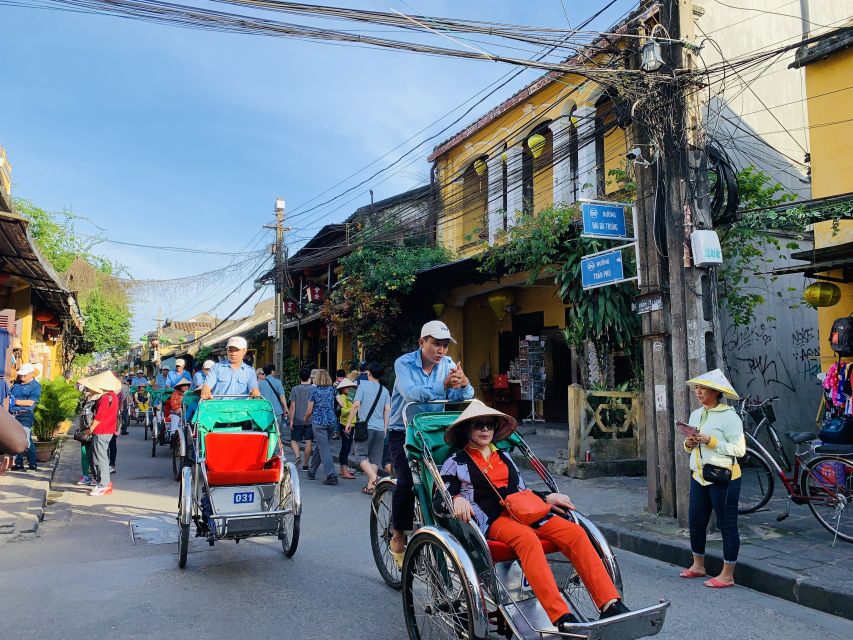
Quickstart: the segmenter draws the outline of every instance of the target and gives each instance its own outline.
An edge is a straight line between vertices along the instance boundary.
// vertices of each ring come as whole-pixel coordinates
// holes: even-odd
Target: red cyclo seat
[[[205,461],[209,485],[214,486],[276,483],[281,478],[281,459],[277,456],[267,459],[268,443],[268,434],[259,432],[215,433],[205,435]]]
[[[500,562],[516,560],[517,556],[512,548],[508,545],[502,542],[493,540],[487,540],[488,546],[493,562]],[[557,547],[552,542],[545,540],[540,540],[544,553],[547,554],[554,553],[558,551]]]

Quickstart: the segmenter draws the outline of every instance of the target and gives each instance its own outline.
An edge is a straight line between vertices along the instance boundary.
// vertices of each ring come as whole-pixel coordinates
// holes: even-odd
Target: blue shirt
[[[190,373],[186,369],[180,374],[176,371],[170,371],[166,378],[167,386],[173,388],[180,380],[185,379],[192,383],[192,378]]]
[[[0,378],[0,407],[2,404],[10,394],[10,388],[8,383],[4,378]]]
[[[311,418],[312,425],[332,426],[337,423],[337,418],[335,414],[334,408],[336,389],[330,385],[325,387],[314,387],[309,400],[314,403]]]
[[[435,365],[429,375],[424,372],[420,348],[414,352],[405,354],[396,360],[395,365],[396,380],[391,400],[391,413],[389,423],[389,430],[401,431],[405,429],[403,418],[403,409],[406,404],[412,402],[424,402],[432,400],[444,400],[461,401],[473,398],[474,394],[473,387],[469,384],[465,387],[457,389],[445,389],[444,383],[454,364],[450,356],[444,356],[440,362]],[[422,405],[408,409],[407,415],[409,419],[417,413],[425,411],[443,411],[443,405]]]
[[[148,383],[147,377],[143,376],[141,377],[133,377],[130,384],[133,386],[147,385]]]
[[[156,387],[159,389],[163,389],[168,387],[168,375],[157,374],[155,381]]]
[[[359,401],[358,420],[366,420],[375,400],[376,402],[375,409],[371,415],[367,425],[369,429],[384,431],[385,427],[384,417],[385,407],[390,405],[390,395],[387,389],[376,382],[368,380],[359,383],[353,402]],[[377,400],[377,394],[380,394],[378,401]]]
[[[283,387],[279,379],[272,376],[265,376],[265,380],[258,382],[258,387],[263,397],[269,401],[273,408],[276,416],[281,416],[284,412],[284,407],[280,398],[285,395]]]
[[[40,383],[35,380],[25,383],[16,383],[12,388],[10,394],[16,401],[21,400],[33,400],[36,404],[40,400],[42,389]],[[34,411],[35,405],[31,406],[22,406],[17,404],[9,410],[13,413],[30,412]]]
[[[243,396],[247,395],[253,390],[259,388],[255,369],[244,363],[234,370],[229,362],[218,362],[209,371],[204,382],[211,390],[212,395],[234,395]]]
[[[192,389],[199,389],[203,386],[205,379],[205,375],[203,371],[199,369],[193,376]]]

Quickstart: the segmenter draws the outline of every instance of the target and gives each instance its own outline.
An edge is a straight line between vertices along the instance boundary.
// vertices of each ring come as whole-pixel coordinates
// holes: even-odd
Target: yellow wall
[[[841,290],[841,299],[835,306],[818,308],[818,326],[822,368],[826,370],[838,357],[829,346],[829,338],[831,327],[835,319],[850,315],[853,311],[853,282],[842,283],[835,282]],[[833,235],[831,222],[825,222],[814,225],[815,249],[845,243],[853,242],[853,221],[842,221],[838,234]],[[841,280],[843,273],[841,269],[821,274]]]
[[[849,144],[853,139],[853,123],[851,119],[851,99],[848,91],[841,91],[848,88],[853,77],[853,48],[830,55],[826,60],[812,63],[805,67],[812,175],[812,196],[818,198],[853,191],[853,156]]]

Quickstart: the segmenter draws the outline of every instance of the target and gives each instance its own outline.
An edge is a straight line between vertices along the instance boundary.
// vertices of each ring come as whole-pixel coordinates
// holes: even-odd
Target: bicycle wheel
[[[401,573],[390,553],[392,498],[395,484],[388,482],[378,483],[371,503],[370,526],[370,536],[372,551],[377,568],[387,584],[394,589],[398,590],[402,587]]]
[[[144,435],[144,440],[148,441],[148,437],[149,425],[146,424],[144,427],[143,431]]]
[[[156,457],[156,451],[158,440],[157,432],[158,428],[156,424],[152,426],[151,443],[151,457]]]
[[[775,482],[774,472],[770,464],[763,455],[748,447],[745,455],[737,460],[741,469],[741,485],[738,514],[746,514],[754,512],[766,505],[772,496]]]
[[[818,522],[834,535],[847,542],[853,542],[853,461],[831,456],[818,456],[807,462],[804,469],[802,486],[808,499],[808,505]]]
[[[173,479],[180,482],[182,470],[186,462],[184,457],[180,453],[180,448],[178,436],[174,436],[171,444],[172,454],[172,461]]]
[[[279,510],[287,510],[291,511],[281,517],[281,532],[280,539],[285,557],[290,558],[295,554],[299,541],[301,516],[295,512],[295,494],[299,491],[298,476],[287,471],[280,484]]]

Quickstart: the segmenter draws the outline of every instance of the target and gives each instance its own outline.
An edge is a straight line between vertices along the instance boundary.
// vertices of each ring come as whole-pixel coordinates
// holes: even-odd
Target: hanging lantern
[[[490,293],[487,298],[489,305],[497,318],[502,321],[506,313],[506,308],[514,302],[514,296],[512,292],[508,290],[502,290]]]
[[[663,65],[663,61],[660,44],[655,39],[649,39],[642,47],[641,70],[648,72],[652,72],[657,71]]]
[[[50,320],[46,322],[43,322],[43,326],[46,328],[57,328],[61,325],[60,324],[59,320],[53,319],[55,320]]]
[[[841,295],[841,289],[835,284],[821,281],[810,284],[805,290],[803,296],[807,303],[814,307],[827,307],[835,305],[840,301]]]
[[[443,303],[436,303],[432,305],[433,309],[437,318],[440,318],[444,311],[446,307],[447,306]]]
[[[502,162],[505,164],[506,164],[508,160],[508,156],[507,152],[503,152],[500,157]]]
[[[4,273],[0,272],[0,286],[4,285],[8,282],[11,277],[11,275],[7,273]]]
[[[37,321],[45,323],[52,320],[54,318],[54,314],[52,312],[41,310],[35,312],[34,316]]]
[[[527,138],[527,144],[534,159],[538,158],[544,151],[546,142],[546,138],[540,134],[535,134]]]
[[[290,316],[294,316],[298,314],[298,304],[293,301],[288,300],[283,302],[283,311],[285,315]]]
[[[487,164],[482,158],[476,160],[473,165],[475,171],[478,176],[483,176],[486,172],[487,168]]]
[[[324,298],[325,292],[325,288],[318,285],[306,287],[306,295],[309,302],[314,303],[322,302]]]

